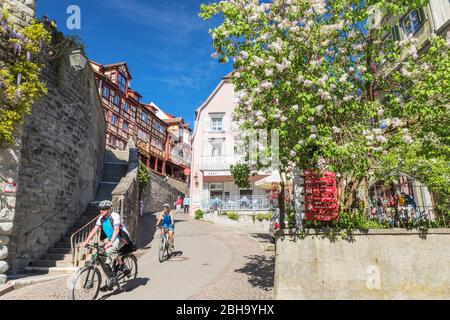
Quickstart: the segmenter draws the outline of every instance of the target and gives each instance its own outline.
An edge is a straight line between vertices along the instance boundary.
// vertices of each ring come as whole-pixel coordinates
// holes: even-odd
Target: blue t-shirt
[[[170,213],[168,214],[163,214],[162,222],[162,226],[165,227],[169,227],[172,223],[171,219],[171,215]]]
[[[114,232],[114,227],[113,229],[112,225],[110,221],[110,218],[106,219],[105,219],[102,224],[102,229],[109,240],[111,240],[112,236]]]
[[[114,212],[112,212],[110,216],[108,218],[104,219],[100,216],[97,221],[96,226],[101,227],[103,231],[110,241],[114,232],[114,227],[118,227],[123,231],[129,236],[129,234],[125,226],[123,225],[121,217],[118,213]],[[112,221],[113,223],[110,222]]]

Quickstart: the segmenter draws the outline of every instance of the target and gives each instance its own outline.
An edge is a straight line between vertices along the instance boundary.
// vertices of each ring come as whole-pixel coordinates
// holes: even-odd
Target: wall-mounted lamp
[[[73,50],[69,55],[70,59],[70,63],[73,68],[77,71],[80,71],[84,69],[88,61],[88,60],[84,53],[80,50]]]
[[[194,183],[197,188],[199,185],[199,179],[197,174],[195,174],[194,179]]]

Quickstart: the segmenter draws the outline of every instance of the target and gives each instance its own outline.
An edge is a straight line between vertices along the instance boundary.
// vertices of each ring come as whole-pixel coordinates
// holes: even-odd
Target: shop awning
[[[266,178],[261,179],[255,183],[256,186],[260,188],[267,189],[267,190],[272,189],[275,185],[276,187],[280,186],[281,180],[281,176],[279,172],[280,171],[275,171],[269,176],[264,177]],[[285,185],[288,186],[292,184],[291,182],[286,182]]]

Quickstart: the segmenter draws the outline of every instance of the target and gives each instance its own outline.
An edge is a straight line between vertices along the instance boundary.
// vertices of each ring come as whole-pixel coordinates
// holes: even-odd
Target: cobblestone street
[[[137,252],[139,259],[139,272],[135,288],[129,292],[118,294],[109,294],[99,297],[103,299],[132,300],[186,300],[269,300],[273,298],[274,264],[274,253],[265,251],[263,247],[254,239],[250,237],[251,232],[241,229],[235,229],[192,220],[181,214],[177,216],[176,250],[182,251],[183,255],[162,264],[158,262],[157,253],[158,235],[154,236],[154,215],[148,215],[142,218],[140,248],[144,248]],[[64,300],[69,298],[68,286],[71,276],[56,280],[33,285],[17,290],[0,297],[0,300]]]

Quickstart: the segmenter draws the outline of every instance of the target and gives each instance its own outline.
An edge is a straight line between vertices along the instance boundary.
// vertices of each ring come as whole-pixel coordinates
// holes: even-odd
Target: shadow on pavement
[[[148,249],[151,242],[153,241],[156,229],[155,224],[156,226],[157,216],[153,214],[146,214],[144,215],[139,217],[139,221],[138,236],[137,243],[138,249],[145,248],[143,249]]]
[[[183,255],[183,251],[174,251],[171,255],[171,257],[178,257]]]
[[[145,286],[150,280],[149,278],[136,278],[132,283],[132,285],[130,286],[126,286],[126,292],[129,292],[141,286]],[[112,296],[119,295],[123,293],[118,290],[115,290],[115,291],[108,294],[107,294],[99,299],[100,300],[105,300]]]
[[[248,282],[254,287],[256,287],[266,291],[272,290],[274,286],[274,279],[275,257],[267,257],[263,255],[254,255],[244,257],[249,260],[244,267],[235,270],[236,272],[245,274],[249,277]]]

